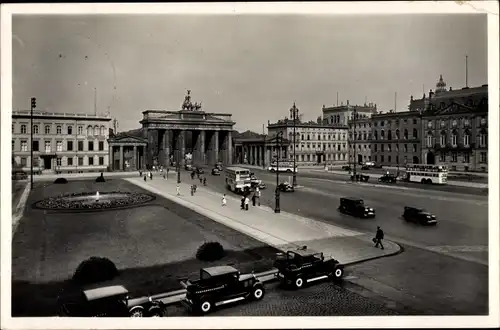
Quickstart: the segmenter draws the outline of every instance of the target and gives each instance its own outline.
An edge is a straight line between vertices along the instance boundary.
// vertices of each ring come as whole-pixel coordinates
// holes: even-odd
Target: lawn
[[[112,179],[103,184],[90,181],[76,181],[61,185],[39,183],[30,195],[24,217],[20,221],[12,246],[13,316],[43,316],[54,315],[56,298],[61,291],[72,287],[69,280],[80,262],[91,256],[104,256],[112,260],[120,271],[120,276],[112,282],[124,284],[130,291],[132,296],[160,293],[181,288],[179,280],[188,277],[196,277],[201,267],[232,263],[242,271],[259,271],[271,268],[274,255],[277,251],[255,240],[161,197],[143,206],[129,209],[87,213],[61,213],[32,209],[31,205],[41,199],[71,192],[90,191],[129,191],[149,193],[125,181],[118,179]],[[194,258],[197,248],[206,241],[219,241],[228,252],[222,260],[211,263],[198,261]]]

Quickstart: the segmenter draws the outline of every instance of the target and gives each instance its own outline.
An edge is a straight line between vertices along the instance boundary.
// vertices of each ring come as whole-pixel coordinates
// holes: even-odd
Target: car
[[[112,285],[104,286],[100,284],[85,287],[64,295],[58,299],[59,311],[58,316],[83,317],[161,317],[164,313],[166,306],[162,302],[154,300],[150,297],[130,298],[128,289],[121,285]]]
[[[368,181],[370,177],[368,175],[360,174],[362,173],[358,173],[355,175],[351,175],[351,181],[359,181],[366,182]]]
[[[395,183],[397,182],[398,178],[396,175],[392,174],[384,174],[382,177],[378,178],[378,182],[385,183]]]
[[[250,173],[250,180],[251,188],[256,189],[254,188],[265,189],[266,187],[266,185],[261,181],[263,180],[258,179],[254,173]]]
[[[189,171],[193,170],[193,166],[190,164],[185,164],[185,170]]]
[[[232,266],[226,265],[224,266],[217,266],[200,269],[200,279],[191,281],[189,280],[182,284],[186,287],[186,297],[180,302],[191,312],[205,314],[209,313],[219,306],[245,300],[261,300],[265,294],[264,284],[252,273],[248,274],[242,274]]]
[[[278,185],[278,189],[283,192],[292,192],[294,191],[294,187],[289,183],[287,182],[283,182]]]
[[[198,166],[194,167],[193,170],[195,170],[196,174],[204,174],[204,172],[203,168],[202,168]]]
[[[223,169],[222,163],[220,162],[219,162],[215,164],[215,168],[216,168],[220,171],[224,170]]]
[[[375,162],[373,161],[368,161],[363,164],[366,166],[371,167],[375,166]]]
[[[378,169],[382,169],[384,167],[380,164],[376,163],[374,163],[373,167]]]
[[[342,165],[342,170],[347,171],[351,171],[352,170],[350,166],[348,165],[344,165],[343,167]]]
[[[214,168],[211,170],[211,174],[214,176],[220,176],[220,174],[221,174],[219,169],[218,168]]]
[[[403,219],[410,222],[414,222],[423,225],[437,225],[437,221],[436,216],[420,208],[405,206],[404,208]]]
[[[323,253],[308,249],[306,245],[296,250],[290,250],[285,253],[279,253],[277,258],[274,263],[274,267],[278,269],[276,276],[282,286],[288,287],[292,286],[296,289],[302,288],[305,284],[329,278],[339,280],[344,276],[344,266],[337,260],[331,257],[325,257]]]
[[[361,167],[362,170],[370,170],[370,166],[369,166],[365,164],[364,163]]]
[[[340,199],[340,204],[338,210],[342,213],[348,214],[354,216],[364,218],[375,218],[375,209],[364,205],[364,200],[359,198],[353,197],[344,197]]]
[[[12,180],[26,180],[28,176],[26,172],[22,171],[15,171],[13,172],[12,173]]]

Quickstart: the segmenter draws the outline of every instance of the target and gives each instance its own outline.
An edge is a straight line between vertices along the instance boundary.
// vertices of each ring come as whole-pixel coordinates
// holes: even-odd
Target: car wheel
[[[150,311],[150,317],[162,317],[163,315],[163,314],[160,308],[156,308]]]
[[[137,308],[130,311],[130,316],[133,317],[144,317],[144,313],[142,309],[141,308]]]
[[[255,300],[259,300],[263,298],[264,296],[264,289],[261,287],[256,287],[253,292],[253,296]]]
[[[203,300],[200,305],[199,307],[200,311],[204,314],[206,314],[210,312],[212,308],[212,306],[211,302],[207,301],[208,300]]]
[[[302,287],[304,283],[302,278],[300,277],[299,277],[295,279],[295,287],[298,289],[302,288]]]
[[[340,267],[336,268],[335,267],[333,274],[334,279],[338,280],[342,278],[344,274],[344,269]]]

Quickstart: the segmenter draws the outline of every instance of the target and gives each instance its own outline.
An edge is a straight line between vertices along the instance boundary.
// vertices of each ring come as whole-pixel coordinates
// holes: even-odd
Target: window
[[[383,164],[384,160],[384,155],[381,155],[381,161]]]
[[[487,153],[485,152],[481,152],[480,157],[480,162],[483,163],[487,163]]]
[[[413,139],[418,139],[418,132],[416,128],[414,128],[413,131]]]
[[[384,121],[381,121],[380,124],[381,127],[384,127]]]
[[[50,127],[51,126],[47,125],[45,127],[45,134],[50,134]]]
[[[440,162],[445,162],[446,160],[446,154],[445,152],[441,152],[440,155]]]
[[[380,135],[380,139],[383,140],[385,136],[384,130],[381,130]]]
[[[104,165],[104,157],[99,157],[99,165],[102,165],[100,166]]]
[[[381,144],[381,152],[384,152],[384,144]]]
[[[27,158],[23,157],[19,160],[21,161],[21,166],[25,167],[26,165],[27,167]]]
[[[413,120],[413,124],[417,125],[415,124],[417,124],[417,120],[415,117]]]
[[[78,166],[83,166],[84,161],[83,163],[83,157],[78,157]]]
[[[38,125],[34,125],[33,128],[33,133],[35,134],[39,134],[39,126]]]
[[[90,166],[94,165],[94,158],[93,156],[89,156],[88,159],[88,165]]]
[[[457,145],[457,135],[458,134],[454,133],[452,135],[452,142],[451,142],[453,147],[456,147]]]
[[[391,144],[388,144],[388,151],[391,152],[392,150]]]
[[[388,159],[389,164],[390,163],[392,158],[389,154]]]
[[[89,125],[87,128],[87,135],[93,135],[93,127]]]
[[[387,140],[392,140],[392,134],[391,130],[388,130],[388,133]]]
[[[21,125],[21,134],[25,134],[27,133],[27,129],[26,125],[22,124],[24,125]]]
[[[442,147],[446,145],[446,134],[444,133],[442,133],[440,137],[440,144]]]
[[[15,140],[12,140],[12,152],[16,151],[15,150]]]
[[[61,134],[62,132],[62,128],[59,124],[56,128],[56,134]]]
[[[308,133],[307,137],[307,140],[310,140],[310,135]]]
[[[399,143],[398,143],[394,146],[396,147],[396,151],[399,151]]]
[[[39,151],[39,141],[33,141],[33,151]]]
[[[92,141],[88,141],[88,151],[93,151],[94,149],[94,142]]]
[[[398,128],[395,133],[396,135],[396,139],[398,139],[399,141],[400,137],[400,132]]]
[[[407,144],[404,144],[404,152],[408,152],[408,148]]]
[[[51,142],[49,141],[45,141],[45,152],[51,152]]]
[[[304,140],[304,134],[301,135],[301,140]]]
[[[94,135],[97,135],[95,136],[99,135],[99,128],[96,124],[96,126],[94,126]]]
[[[21,151],[28,151],[27,141],[21,141]]]
[[[451,161],[453,162],[457,162],[457,152],[452,152],[452,160]]]
[[[57,141],[56,144],[56,151],[59,152],[63,151],[63,146],[62,141]]]
[[[82,151],[84,150],[83,141],[78,141],[78,151]]]
[[[72,157],[68,157],[67,160],[67,165],[69,166],[73,166],[73,158]]]
[[[470,154],[468,153],[464,153],[463,162],[465,163],[469,163],[470,161]]]
[[[68,126],[67,129],[67,133],[68,135],[72,135],[72,126]]]
[[[57,157],[57,158],[56,162],[57,166],[61,166],[62,164],[62,158],[61,157]]]
[[[417,152],[417,144],[413,144],[413,151],[414,153]]]
[[[83,135],[83,127],[82,126],[78,126],[78,135]]]
[[[378,161],[377,158],[378,158],[376,154],[374,157],[374,161],[377,162]]]
[[[399,164],[399,156],[396,156],[396,164]]]
[[[15,133],[15,124],[12,124],[12,133]]]
[[[404,139],[407,140],[408,138],[408,131],[406,128],[404,131]]]
[[[464,145],[465,147],[469,147],[470,145],[470,136],[467,132],[464,136]]]
[[[73,141],[67,141],[67,151],[73,151]]]
[[[376,147],[379,145],[375,144],[374,146],[374,150],[376,153],[378,148]]]
[[[483,133],[481,134],[480,135],[480,147],[482,147],[486,146],[487,142],[487,135]]]
[[[427,147],[432,147],[432,135],[428,135],[427,138]]]

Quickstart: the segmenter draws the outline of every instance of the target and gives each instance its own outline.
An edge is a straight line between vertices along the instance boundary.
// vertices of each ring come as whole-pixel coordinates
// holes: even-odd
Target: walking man
[[[177,184],[176,189],[177,196],[180,196],[180,186],[178,185]]]
[[[261,193],[259,188],[257,187],[255,192],[255,196],[258,203],[258,206],[260,206],[260,201]]]
[[[245,206],[245,210],[248,211],[249,209],[249,204],[250,200],[249,200],[248,196],[246,196],[244,202]]]
[[[222,198],[222,206],[226,206],[227,205],[226,194],[224,194]]]
[[[245,208],[245,204],[244,206],[245,200],[245,196],[243,195],[241,199],[241,210],[244,210]]]
[[[384,249],[384,247],[382,243],[382,241],[384,238],[384,233],[382,229],[378,226],[377,229],[375,238],[375,242],[376,244],[375,246],[377,249],[380,244],[381,249]]]

